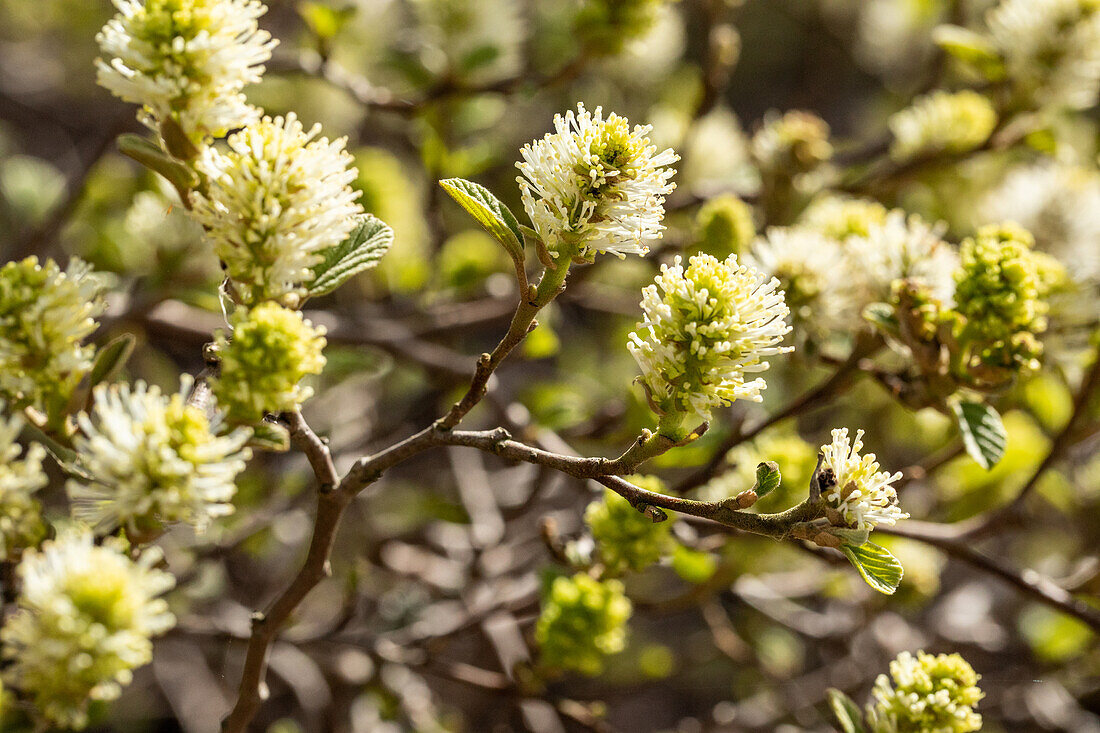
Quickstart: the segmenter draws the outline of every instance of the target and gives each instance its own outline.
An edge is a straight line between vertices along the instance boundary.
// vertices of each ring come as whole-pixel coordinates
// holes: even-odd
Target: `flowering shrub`
[[[1095,728],[1096,568],[1083,555],[1094,545],[1100,434],[1100,6],[1095,0],[820,0],[784,9],[740,0],[305,0],[269,9],[259,0],[113,0],[112,18],[70,0],[9,0],[0,7],[0,726],[4,730],[823,730],[829,707],[843,733],[966,733],[991,720],[999,730]],[[871,691],[865,708],[822,682]],[[901,649],[958,646],[986,675],[959,656]]]

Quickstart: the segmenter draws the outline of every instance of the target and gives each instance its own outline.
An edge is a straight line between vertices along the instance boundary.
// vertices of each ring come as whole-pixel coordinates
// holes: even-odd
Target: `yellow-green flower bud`
[[[985,695],[977,686],[980,677],[959,654],[945,654],[933,655],[920,651],[915,657],[908,652],[902,652],[890,665],[890,679],[885,675],[878,676],[873,692],[875,703],[867,708],[872,733],[972,733],[981,729],[983,718],[973,709]]]
[[[320,374],[326,362],[322,352],[326,343],[324,327],[315,327],[298,312],[269,302],[248,310],[238,311],[231,320],[233,329],[231,338],[219,331],[216,348],[221,362],[220,374],[213,382],[213,392],[229,421],[239,423],[256,423],[266,414],[294,410],[312,395],[313,389],[300,383],[308,375]]]
[[[540,663],[551,670],[574,670],[590,676],[598,675],[603,669],[604,657],[622,651],[626,640],[626,624],[632,614],[632,605],[625,595],[622,583],[617,580],[598,581],[583,572],[570,577],[564,576],[554,579],[544,596],[542,610],[536,626],[535,636],[540,648]]]
[[[1034,338],[1046,329],[1045,313],[1049,307],[1043,298],[1048,288],[1041,267],[1046,268],[1032,250],[1034,241],[1030,233],[1012,223],[981,228],[976,237],[965,239],[960,248],[961,265],[956,274],[956,311],[965,318],[959,338],[974,343],[973,359],[985,366],[1036,368],[1042,345]]]
[[[637,510],[626,500],[613,491],[607,490],[602,500],[590,504],[585,511],[584,518],[597,544],[600,559],[609,572],[619,574],[627,570],[640,571],[660,560],[665,551],[669,549],[671,541],[671,521],[656,523],[648,516]],[[648,490],[663,492],[664,488],[659,478],[645,476],[627,476],[627,480]]]
[[[700,209],[696,217],[696,242],[691,253],[701,252],[723,259],[731,254],[742,255],[755,236],[756,231],[751,207],[734,194],[724,194],[710,199]]]

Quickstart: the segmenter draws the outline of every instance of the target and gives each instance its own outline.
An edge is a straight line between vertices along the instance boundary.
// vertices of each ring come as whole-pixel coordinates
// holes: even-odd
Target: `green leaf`
[[[81,458],[78,452],[62,444],[36,426],[32,421],[28,420],[23,427],[24,436],[29,440],[42,445],[58,465],[67,475],[84,480],[91,480],[91,476],[84,469],[81,465]]]
[[[1005,68],[1003,60],[993,44],[987,37],[965,28],[953,25],[941,25],[933,30],[933,41],[950,55],[975,69],[992,81],[1003,79],[1005,75]]]
[[[440,186],[490,234],[501,243],[516,262],[523,262],[523,234],[516,218],[508,208],[488,190],[476,183],[459,178],[452,178],[440,181]]]
[[[247,445],[251,447],[270,452],[287,452],[290,447],[290,437],[289,432],[283,425],[265,420],[259,423],[253,427],[253,434]]]
[[[327,40],[335,38],[355,15],[357,8],[353,5],[336,8],[321,3],[307,0],[299,3],[297,9],[299,14],[313,33],[320,39]]]
[[[979,465],[988,470],[998,463],[1005,453],[1007,435],[1000,415],[994,408],[984,403],[961,400],[952,400],[951,406],[959,426],[967,452]]]
[[[782,476],[778,466],[774,461],[760,462],[756,469],[756,481],[754,490],[758,498],[763,497],[780,486]]]
[[[323,252],[324,260],[313,268],[314,279],[309,285],[309,296],[314,297],[331,293],[351,277],[367,269],[374,267],[391,246],[394,236],[392,229],[379,219],[370,214],[365,214],[360,217],[358,225],[343,242]]]
[[[116,138],[120,152],[162,176],[174,186],[183,201],[187,201],[188,192],[196,185],[197,180],[193,171],[184,164],[172,157],[155,144],[146,138],[132,133],[125,133]]]
[[[111,341],[96,354],[95,360],[89,375],[89,389],[93,388],[98,384],[112,379],[126,363],[133,352],[136,340],[133,334],[127,333]]]
[[[875,590],[891,596],[897,589],[903,576],[903,568],[898,560],[885,548],[870,542],[866,542],[861,545],[855,546],[848,544],[842,545],[841,550],[852,563],[866,582]]]
[[[843,733],[866,733],[862,720],[862,713],[856,704],[844,693],[834,688],[830,688],[827,692],[828,701],[839,723]]]

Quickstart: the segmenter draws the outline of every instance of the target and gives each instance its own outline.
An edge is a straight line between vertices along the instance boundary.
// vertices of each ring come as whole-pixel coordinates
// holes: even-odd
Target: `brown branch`
[[[1095,631],[1100,631],[1100,609],[1079,600],[1049,579],[1030,569],[1019,571],[1000,561],[986,556],[973,549],[968,541],[956,539],[950,531],[939,525],[916,522],[907,522],[903,525],[895,527],[878,527],[877,532],[913,539],[940,549],[949,555],[993,576],[997,577],[1040,602],[1084,622]]]

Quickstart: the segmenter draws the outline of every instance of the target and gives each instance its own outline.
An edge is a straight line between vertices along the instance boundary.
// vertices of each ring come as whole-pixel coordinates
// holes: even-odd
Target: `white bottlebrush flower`
[[[6,419],[1,416],[5,404],[0,400],[0,561],[12,560],[22,550],[35,544],[44,536],[45,528],[40,513],[40,506],[32,497],[33,493],[47,484],[47,477],[41,466],[45,453],[41,445],[33,444],[19,461],[22,449],[16,440],[24,424],[23,417],[16,415]]]
[[[97,529],[108,530],[121,526],[135,533],[154,529],[166,522],[186,522],[202,532],[213,518],[231,513],[236,477],[244,469],[249,453],[244,446],[251,433],[243,428],[221,436],[218,422],[211,424],[204,411],[185,402],[192,381],[184,379],[179,394],[168,396],[140,381],[132,387],[124,385],[96,387],[91,415],[81,413],[77,418],[82,434],[73,441],[90,480],[70,480],[68,484],[74,515]]]
[[[817,231],[826,236],[842,241],[853,235],[866,236],[874,228],[885,222],[888,211],[882,204],[872,200],[831,195],[826,195],[816,199],[803,213],[799,219],[799,225]]]
[[[852,278],[848,268],[849,262],[839,241],[804,227],[774,227],[767,230],[766,236],[756,238],[744,262],[766,276],[778,278],[791,314],[806,326],[822,331],[850,328],[858,314],[853,307]]]
[[[249,305],[265,300],[279,300],[292,307],[314,274],[311,269],[322,260],[321,251],[342,242],[355,226],[355,216],[363,211],[355,201],[360,195],[349,186],[357,174],[351,155],[345,151],[346,137],[332,141],[320,136],[320,124],[306,131],[294,114],[285,117],[267,118],[229,137],[226,153],[212,147],[205,149],[197,167],[209,178],[206,192],[192,194],[193,213],[205,229],[241,300]]]
[[[1008,77],[1022,94],[1040,106],[1049,105],[1083,109],[1096,105],[1100,78],[1100,8],[1094,0],[1005,0],[988,12],[987,21],[991,40],[1004,59]]]
[[[901,511],[895,490],[891,484],[902,477],[901,471],[891,474],[879,471],[880,467],[873,452],[861,457],[863,430],[857,430],[854,442],[849,442],[849,431],[845,428],[832,430],[832,443],[821,447],[823,458],[821,470],[830,469],[833,473],[834,485],[824,489],[824,497],[829,506],[838,512],[847,526],[857,529],[872,529],[879,524],[893,525],[899,520],[908,518],[908,514]]]
[[[45,542],[40,550],[28,550],[16,571],[23,582],[16,609],[0,633],[4,658],[10,663],[4,672],[4,682],[33,700],[35,713],[47,724],[78,729],[87,725],[87,703],[115,699],[132,679],[132,670],[149,662],[153,656],[151,638],[170,629],[176,623],[161,595],[175,584],[171,575],[155,568],[162,556],[155,548],[144,552],[138,560],[132,560],[118,544],[110,542],[97,546],[89,529],[71,527],[55,540]]]
[[[105,279],[93,273],[89,265],[75,258],[63,272],[52,259],[40,264],[35,256],[17,262],[9,262],[0,269],[0,395],[17,407],[32,406],[52,416],[63,410],[72,392],[91,366],[95,348],[82,342],[97,328],[95,318],[103,312]]]
[[[853,236],[846,241],[845,247],[852,262],[851,269],[863,290],[864,303],[889,300],[893,280],[910,279],[923,283],[932,295],[944,305],[953,303],[954,273],[959,264],[958,254],[954,247],[942,239],[944,224],[930,225],[916,215],[908,216],[902,210],[892,210],[881,225],[872,227],[866,236]]]
[[[516,164],[523,175],[517,178],[525,208],[535,228],[553,253],[585,254],[590,251],[607,252],[620,256],[647,252],[646,240],[659,238],[663,229],[664,199],[676,187],[670,180],[676,171],[669,166],[680,159],[670,148],[660,152],[649,142],[649,126],[636,126],[631,130],[628,120],[613,113],[604,120],[601,107],[590,113],[581,103],[576,114],[555,115],[555,132],[525,146],[521,152],[523,161]]]
[[[229,130],[254,122],[259,112],[246,102],[242,89],[248,84],[258,82],[276,43],[267,32],[259,29],[256,20],[268,10],[259,0],[113,0],[119,12],[107,23],[97,37],[104,58],[97,59],[98,82],[125,101],[142,105],[141,120],[155,130],[163,120],[172,118],[193,141],[222,136]]]
[[[997,124],[997,114],[991,102],[985,96],[969,90],[952,93],[939,90],[914,100],[912,105],[892,115],[888,124],[894,138],[889,153],[895,160],[904,161],[920,156],[944,153],[963,153],[977,148],[986,142]]]
[[[769,365],[761,359],[792,350],[779,345],[791,328],[784,322],[789,312],[777,279],[768,279],[750,267],[738,263],[734,254],[723,262],[708,254],[693,255],[686,270],[678,256],[672,266],[663,264],[654,284],[643,289],[644,319],[630,335],[629,348],[642,371],[642,380],[653,405],[663,412],[684,412],[709,421],[712,409],[741,398],[759,402],[766,383],[761,377],[746,381],[746,375],[765,371]]]
[[[1014,221],[1035,235],[1037,249],[1050,253],[1066,263],[1073,263],[1068,273],[1077,280],[1100,280],[1100,195],[1100,176],[1093,170],[1051,162],[1045,162],[1017,168],[1007,175],[1001,184],[987,195],[979,207],[977,224],[993,221]]]

